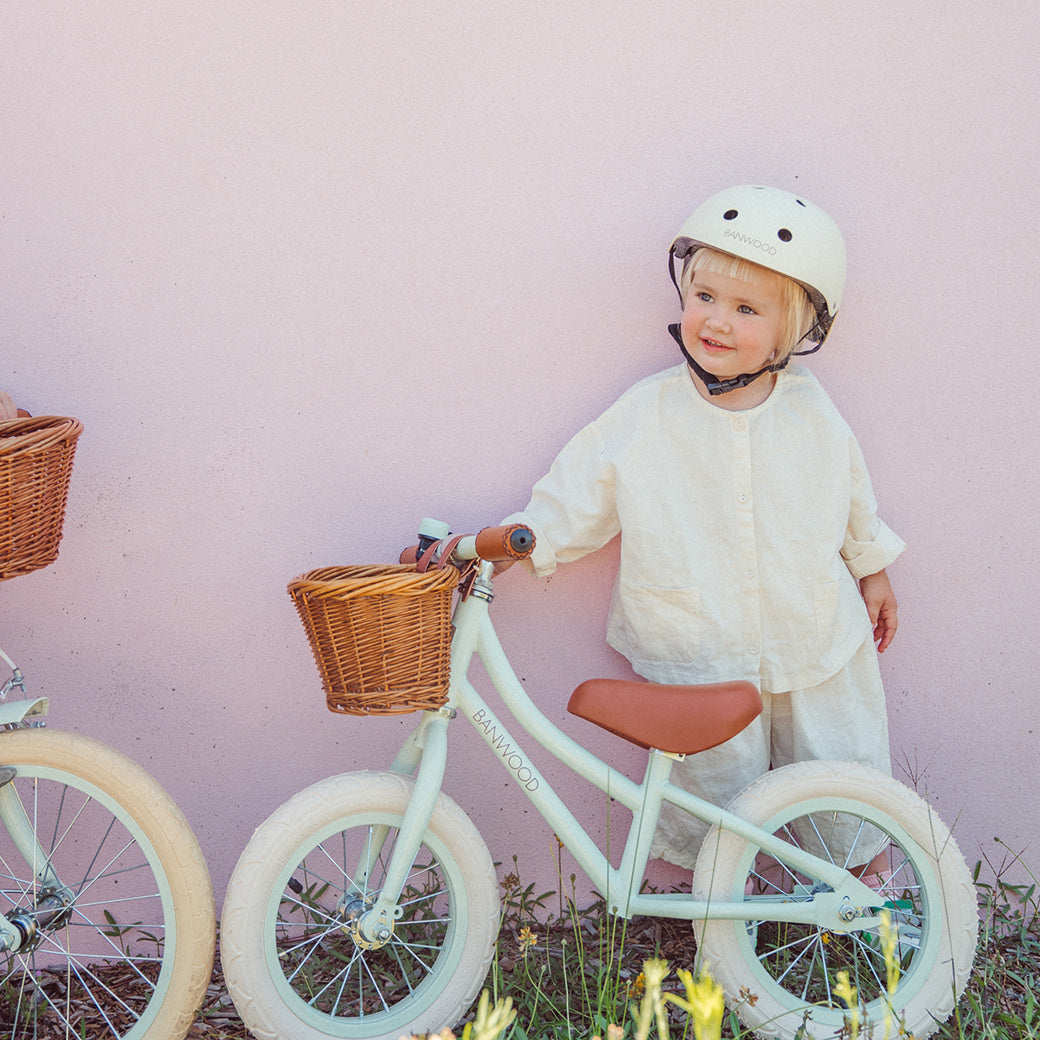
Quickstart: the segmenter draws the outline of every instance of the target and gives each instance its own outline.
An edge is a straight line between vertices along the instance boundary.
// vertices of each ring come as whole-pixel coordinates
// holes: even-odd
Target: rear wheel
[[[221,951],[225,980],[242,1020],[259,1040],[339,1038],[397,1038],[455,1025],[472,1002],[486,976],[499,928],[499,894],[494,867],[483,840],[463,811],[443,794],[439,796],[399,901],[399,912],[385,941],[372,945],[357,928],[358,918],[377,900],[413,787],[411,779],[392,773],[364,772],[329,778],[296,795],[259,827],[241,857],[229,885],[222,918]]]
[[[21,946],[16,952],[0,952],[0,1037],[67,1036],[130,1040],[178,1040],[185,1035],[212,975],[215,925],[209,874],[194,834],[168,794],[144,770],[114,750],[82,736],[34,728],[0,733],[0,800],[7,829],[0,827],[0,909],[19,934]],[[24,856],[10,836],[18,828],[39,849]]]
[[[839,972],[847,972],[867,1022],[880,1023],[888,1017],[918,1039],[930,1035],[951,1013],[971,971],[978,929],[976,897],[968,869],[948,830],[924,801],[887,775],[865,767],[841,763],[804,762],[773,771],[746,789],[728,808],[737,815],[833,863],[852,870],[877,891],[877,907],[888,911],[896,931],[888,965],[878,925],[848,932],[811,925],[756,921],[702,921],[695,924],[703,957],[745,1024],[769,1038],[848,1036],[848,1010],[835,991]],[[808,900],[827,887],[816,878],[790,869],[752,844],[716,827],[710,832],[699,855],[694,880],[694,898],[747,902],[781,893],[790,900]]]

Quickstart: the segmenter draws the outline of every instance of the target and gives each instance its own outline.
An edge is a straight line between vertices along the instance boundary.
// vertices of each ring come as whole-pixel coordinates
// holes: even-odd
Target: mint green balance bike
[[[221,950],[225,979],[239,1013],[258,1040],[393,1039],[457,1025],[485,982],[500,921],[499,886],[491,854],[467,814],[442,791],[451,722],[462,719],[477,729],[492,757],[529,799],[619,917],[646,915],[691,921],[699,952],[748,1029],[777,1040],[848,1036],[848,1010],[834,990],[838,972],[847,971],[871,1023],[891,1016],[916,1038],[924,1038],[949,1016],[970,975],[979,923],[971,875],[947,828],[923,800],[886,774],[841,762],[804,762],[769,772],[723,809],[693,796],[669,781],[674,762],[718,744],[742,730],[762,710],[759,692],[747,682],[679,687],[620,680],[594,680],[581,684],[570,698],[569,711],[649,750],[641,783],[616,771],[550,722],[530,700],[506,658],[490,617],[495,562],[529,556],[534,538],[526,527],[488,529],[475,536],[449,539],[447,526],[424,520],[417,553],[426,572],[450,560],[463,575],[450,627],[450,686],[445,704],[425,709],[389,769],[334,775],[300,792],[257,828],[230,880],[222,919]],[[597,846],[518,739],[469,678],[477,657],[513,721],[553,756],[581,777],[633,814],[617,868]],[[642,892],[641,885],[661,807],[667,801],[710,825],[687,893]],[[889,986],[881,938],[884,916],[895,926],[898,984]]]
[[[215,916],[209,872],[194,832],[169,795],[149,773],[117,751],[83,735],[44,728],[49,699],[26,697],[24,675],[4,652],[0,652],[12,675],[0,688],[0,1038],[86,1038],[97,1040],[178,1040],[186,1034],[211,978],[215,938]]]
[[[0,653],[11,675],[0,683],[0,1039],[179,1040],[186,1035],[211,979],[215,938],[215,911],[209,873],[194,833],[169,795],[150,774],[122,754],[86,736],[47,728],[49,698],[27,695],[24,675],[5,652]],[[78,419],[60,416],[24,416],[0,420],[0,582],[49,566],[57,557],[76,443],[84,427]]]

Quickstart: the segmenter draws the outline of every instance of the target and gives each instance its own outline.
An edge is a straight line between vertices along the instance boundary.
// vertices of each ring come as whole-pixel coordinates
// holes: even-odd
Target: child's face
[[[687,292],[681,324],[684,345],[700,366],[716,377],[724,379],[758,371],[769,363],[779,345],[784,316],[780,284],[768,275],[755,273],[750,281],[707,270],[697,270]]]

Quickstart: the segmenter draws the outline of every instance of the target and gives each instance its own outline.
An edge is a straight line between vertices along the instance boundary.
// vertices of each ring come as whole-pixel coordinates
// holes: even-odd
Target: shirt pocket
[[[615,620],[615,629],[641,657],[652,660],[675,662],[689,662],[699,655],[701,643],[701,601],[699,589],[691,588],[663,588],[622,581],[620,585],[620,609]]]

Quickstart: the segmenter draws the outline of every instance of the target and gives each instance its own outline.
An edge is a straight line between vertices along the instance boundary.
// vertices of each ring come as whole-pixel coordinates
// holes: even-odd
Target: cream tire
[[[215,916],[209,873],[194,833],[170,796],[145,770],[115,750],[86,737],[45,728],[0,732],[0,765],[14,769],[15,776],[0,787],[0,798],[12,817],[22,816],[64,888],[56,893],[39,883],[40,865],[27,862],[6,830],[0,827],[0,908],[9,920],[21,917],[22,929],[35,933],[20,951],[0,953],[0,970],[10,1014],[20,1018],[29,1032],[55,1022],[70,1035],[80,1035],[73,1013],[77,1004],[91,1008],[90,1037],[129,1040],[179,1040],[186,1034],[211,978],[214,952]]]
[[[810,1035],[820,1040],[845,1034],[847,1010],[833,993],[837,971],[846,969],[863,1002],[867,1022],[878,1023],[888,1014],[919,1040],[931,1034],[950,1015],[970,975],[978,931],[977,905],[970,872],[946,826],[922,799],[892,778],[868,767],[844,763],[803,762],[770,772],[744,790],[728,807],[736,815],[845,866],[857,867],[883,858],[886,868],[878,881],[878,908],[887,908],[900,932],[895,954],[901,976],[890,999],[886,992],[886,970],[877,928],[845,933],[804,925],[719,920],[695,922],[702,961],[719,982],[742,1021],[761,1037],[789,1040]],[[693,890],[696,900],[739,901],[782,890],[792,899],[809,898],[817,879],[792,873],[746,841],[715,826],[705,840],[696,865]]]
[[[439,795],[400,901],[401,914],[385,947],[367,950],[351,931],[351,921],[379,895],[379,870],[384,867],[414,787],[411,778],[384,772],[361,772],[328,778],[299,793],[260,825],[241,856],[228,888],[221,925],[221,953],[226,983],[242,1019],[259,1040],[326,1040],[333,1037],[396,1040],[403,1035],[424,1034],[455,1025],[472,1003],[487,974],[499,926],[499,892],[494,866],[483,840],[465,813],[443,793]],[[358,875],[358,863],[377,846],[383,851],[363,882]]]

